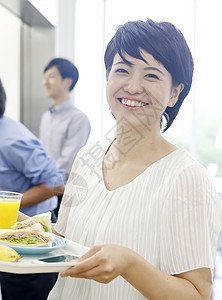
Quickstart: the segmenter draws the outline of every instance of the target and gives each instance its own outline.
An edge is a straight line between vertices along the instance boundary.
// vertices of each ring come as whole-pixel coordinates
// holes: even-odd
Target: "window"
[[[222,122],[222,104],[220,92],[221,79],[220,72],[222,65],[221,55],[222,51],[222,45],[220,41],[222,22],[220,15],[222,4],[220,0],[186,0],[178,2],[178,0],[158,0],[154,1],[146,0],[131,1],[127,0],[76,0],[76,29],[75,44],[76,50],[75,60],[80,72],[80,79],[75,91],[75,100],[78,107],[87,113],[92,125],[91,141],[102,138],[115,124],[106,102],[105,93],[105,74],[103,60],[104,51],[117,26],[127,21],[131,20],[151,18],[155,21],[170,21],[182,31],[189,45],[195,61],[195,68],[193,85],[188,97],[186,98],[176,119],[171,128],[163,135],[174,143],[188,150],[206,167],[210,166],[216,176],[222,176],[222,136],[218,136]]]

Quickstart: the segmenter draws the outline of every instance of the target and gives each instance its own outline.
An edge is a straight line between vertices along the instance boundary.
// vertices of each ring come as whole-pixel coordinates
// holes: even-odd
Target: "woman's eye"
[[[117,73],[129,73],[124,69],[120,68],[115,71]]]
[[[153,74],[147,74],[146,77],[154,79],[159,79],[159,77],[157,75]]]

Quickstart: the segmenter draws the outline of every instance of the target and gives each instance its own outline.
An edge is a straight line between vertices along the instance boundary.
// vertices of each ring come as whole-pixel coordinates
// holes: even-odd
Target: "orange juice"
[[[21,199],[22,198],[22,194],[10,192],[1,192],[0,190],[0,229],[10,229],[14,224],[17,220],[18,213]]]
[[[17,220],[18,210],[19,212],[20,201],[10,201],[10,199],[5,199],[3,202],[1,198],[0,201],[0,229],[7,229],[11,228]]]

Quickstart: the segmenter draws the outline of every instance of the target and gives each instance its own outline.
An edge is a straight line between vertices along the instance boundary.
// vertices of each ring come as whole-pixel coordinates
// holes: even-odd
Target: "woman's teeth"
[[[121,103],[127,106],[136,107],[141,107],[147,105],[148,105],[148,103],[138,102],[140,101],[135,101],[127,99],[121,99]]]

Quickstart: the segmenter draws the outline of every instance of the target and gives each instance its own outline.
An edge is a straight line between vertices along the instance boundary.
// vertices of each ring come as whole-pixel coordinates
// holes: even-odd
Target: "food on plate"
[[[21,257],[21,255],[19,254],[13,249],[9,247],[4,245],[0,245],[0,261],[11,262],[13,262],[19,260]]]
[[[52,232],[51,225],[51,212],[46,212],[48,213],[44,213],[36,215],[35,215],[23,221],[19,222],[16,223],[13,227],[13,229],[18,230],[24,229],[32,231],[41,232]]]
[[[45,233],[47,232],[41,233],[37,232],[28,230],[17,230],[13,231],[5,232],[4,234],[0,235],[0,243],[1,243],[13,246],[18,246],[35,247],[48,246],[52,246],[52,242],[53,242],[55,238],[54,234],[50,233]]]
[[[47,212],[42,214],[36,215],[25,220],[21,222],[17,222],[14,226],[12,231],[5,232],[0,235],[0,244],[4,244],[14,246],[37,247],[48,246],[52,246],[52,242],[56,239],[52,232],[51,225],[51,212]]]

